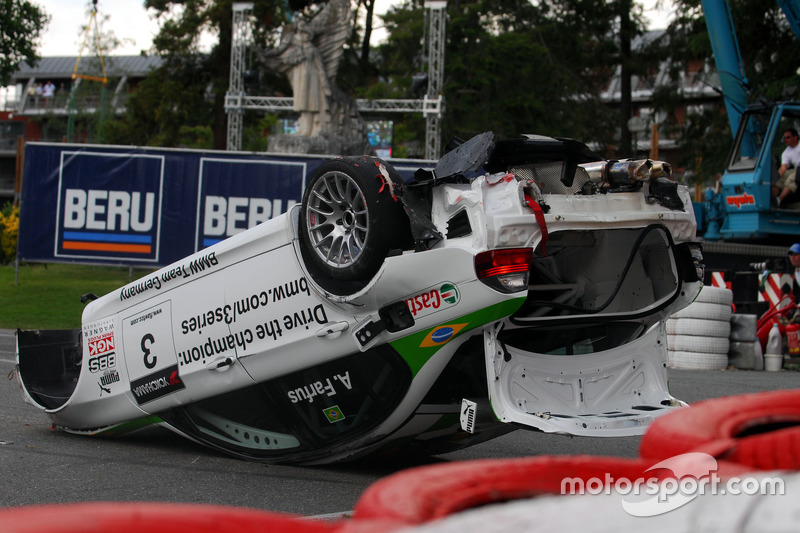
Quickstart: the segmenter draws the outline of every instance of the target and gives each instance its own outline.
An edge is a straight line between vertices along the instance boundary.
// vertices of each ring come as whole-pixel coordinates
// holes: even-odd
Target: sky
[[[158,24],[151,14],[143,7],[143,0],[98,0],[97,8],[102,31],[112,30],[117,38],[124,43],[110,53],[113,55],[136,55],[150,47],[153,36],[158,32]],[[40,56],[75,56],[79,54],[83,38],[81,27],[89,24],[91,2],[87,0],[31,0],[42,7],[51,17],[51,21],[44,33],[41,41]],[[651,20],[651,29],[666,28],[666,10],[658,11],[650,9],[647,14]],[[377,0],[375,14],[385,13],[391,5],[401,3],[403,0]],[[647,8],[667,0],[645,0],[643,5]],[[379,29],[376,33],[376,39],[382,38]],[[102,18],[105,14],[109,17],[105,22]],[[381,22],[376,19],[375,24],[379,26]],[[87,44],[85,52],[90,49]]]
[[[102,31],[106,32],[110,29],[123,44],[111,52],[112,55],[138,55],[140,51],[149,49],[154,35],[158,32],[158,24],[152,15],[153,11],[148,12],[143,6],[143,0],[98,0],[97,9]],[[90,22],[91,1],[85,0],[31,0],[42,8],[51,16],[51,21],[43,34],[41,41],[40,56],[78,56],[83,40],[82,28]],[[399,0],[377,0],[375,14],[385,13],[392,4],[399,3]],[[109,17],[106,21],[102,20],[105,15]],[[88,43],[84,52],[90,49]],[[381,23],[376,19],[375,24]]]

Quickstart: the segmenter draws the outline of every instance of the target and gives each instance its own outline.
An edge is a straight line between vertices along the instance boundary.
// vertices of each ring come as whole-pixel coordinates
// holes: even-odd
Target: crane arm
[[[702,6],[717,69],[719,75],[732,134],[736,135],[742,115],[748,104],[746,88],[748,83],[744,70],[740,50],[727,0],[702,0]]]

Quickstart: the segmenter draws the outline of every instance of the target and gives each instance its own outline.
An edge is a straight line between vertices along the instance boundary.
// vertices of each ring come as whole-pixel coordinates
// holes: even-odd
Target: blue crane
[[[783,148],[781,135],[786,128],[800,128],[800,102],[762,102],[749,105],[748,86],[730,7],[727,0],[701,0],[733,137],[733,143],[718,190],[707,191],[704,203],[695,206],[700,215],[702,236],[708,241],[765,239],[780,236],[800,237],[800,205],[776,206],[772,199],[772,188],[778,179],[776,158]],[[800,0],[777,0],[796,36],[800,39]]]

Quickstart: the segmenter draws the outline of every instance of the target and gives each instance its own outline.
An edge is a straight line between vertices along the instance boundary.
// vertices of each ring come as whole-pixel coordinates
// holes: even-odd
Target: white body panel
[[[499,419],[505,422],[522,424],[546,432],[585,436],[625,436],[642,434],[655,417],[663,415],[672,408],[684,405],[669,395],[667,384],[667,356],[663,333],[654,328],[644,336],[613,350],[585,355],[559,356],[531,353],[509,348],[510,360],[505,362],[503,351],[498,349],[495,333],[486,331],[485,338],[487,352],[492,354],[487,360],[491,402]]]

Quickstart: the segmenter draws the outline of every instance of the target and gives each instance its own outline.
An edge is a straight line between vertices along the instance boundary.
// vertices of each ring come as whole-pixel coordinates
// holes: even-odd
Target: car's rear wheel
[[[378,271],[389,250],[403,245],[409,234],[409,224],[400,201],[395,195],[395,184],[401,181],[396,171],[377,157],[362,156],[327,161],[313,173],[304,193],[300,216],[300,242],[304,260],[312,271],[333,280],[350,281],[368,280]]]

